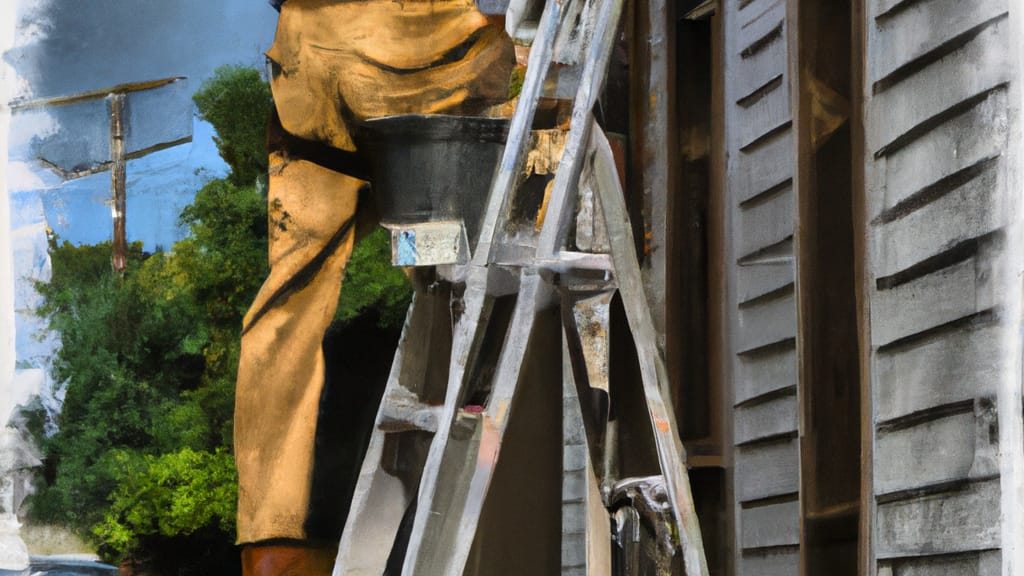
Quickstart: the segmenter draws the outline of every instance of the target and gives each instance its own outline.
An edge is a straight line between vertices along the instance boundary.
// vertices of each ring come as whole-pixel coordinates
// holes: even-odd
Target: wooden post
[[[634,209],[639,206],[641,214],[631,213],[635,225],[642,226],[642,233],[634,232],[634,239],[643,251],[643,269],[646,295],[649,301],[660,348],[664,349],[666,328],[665,282],[667,261],[668,227],[674,208],[672,191],[675,191],[675,159],[678,155],[675,112],[675,64],[674,55],[676,20],[674,3],[663,0],[645,0],[634,3],[631,55],[630,127],[632,182],[635,193],[640,197],[628,200]]]
[[[861,394],[858,303],[860,299],[855,222],[854,151],[849,102],[856,88],[852,83],[852,1],[837,0],[826,5],[809,0],[795,0],[790,3],[788,31],[796,161],[795,190],[798,328],[797,343],[799,377],[801,542],[801,574],[813,575],[825,572],[857,576],[858,565],[861,487]]]
[[[112,263],[115,273],[123,276],[127,263],[126,215],[126,157],[124,137],[124,111],[125,93],[117,93],[109,96],[110,108],[110,140],[112,205],[113,229],[113,252]]]

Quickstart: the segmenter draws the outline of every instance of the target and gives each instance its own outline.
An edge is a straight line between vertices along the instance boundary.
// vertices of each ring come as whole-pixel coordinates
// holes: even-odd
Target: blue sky
[[[128,163],[126,228],[129,241],[142,241],[147,249],[168,248],[186,232],[177,225],[178,213],[207,180],[224,175],[227,168],[217,154],[211,126],[195,117],[191,96],[220,65],[233,64],[264,68],[264,55],[272,42],[277,13],[263,0],[3,0],[14,19],[13,38],[6,38],[3,61],[6,98],[15,103],[103,90],[117,85],[184,76],[174,84],[129,96],[129,147],[138,148],[192,134],[191,143],[169,148]],[[97,243],[112,238],[109,171],[69,181],[39,161],[42,157],[73,169],[109,159],[109,120],[104,97],[81,104],[12,110],[4,169],[7,197],[0,195],[9,216],[9,256],[13,270],[13,300],[17,370],[9,389],[15,403],[34,393],[42,393],[44,402],[59,402],[61,387],[49,381],[46,368],[56,343],[32,312],[39,303],[31,282],[49,279],[50,269],[45,247],[48,230],[73,243]],[[8,323],[10,300],[0,302],[0,319]]]
[[[174,125],[178,137],[193,132],[194,142],[128,163],[128,239],[144,241],[148,248],[170,245],[181,233],[176,224],[176,214],[203,181],[223,174],[226,168],[216,153],[209,126],[193,119],[192,93],[222,64],[238,64],[263,68],[263,53],[271,43],[277,13],[262,0],[88,0],[18,0],[16,44],[3,58],[15,71],[19,80],[15,98],[28,100],[69,95],[125,84],[181,76],[187,79],[176,85],[130,96],[129,108],[143,110],[129,128],[142,139],[158,140],[160,127]],[[90,243],[109,239],[110,210],[104,202],[109,196],[109,173],[55,184],[54,173],[38,166],[41,143],[53,148],[81,148],[84,142],[99,150],[79,156],[105,160],[108,155],[105,103],[102,99],[83,105],[19,112],[12,115],[9,186],[12,194],[12,216],[28,216],[28,211],[44,209],[51,228],[68,241]],[[14,220],[13,228],[25,223]]]

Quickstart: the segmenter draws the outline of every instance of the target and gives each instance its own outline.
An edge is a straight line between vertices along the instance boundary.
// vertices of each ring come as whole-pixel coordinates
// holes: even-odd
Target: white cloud
[[[47,38],[53,29],[49,14],[53,0],[3,0],[3,11],[0,15],[0,21],[3,25],[3,30],[0,34],[3,38],[0,47],[0,52],[5,52],[9,49],[30,46]],[[2,68],[3,86],[0,90],[0,95],[8,102],[14,99],[29,99],[32,95],[31,85],[24,79],[19,78],[13,69],[5,62],[0,64]]]
[[[44,180],[42,172],[38,166],[34,166],[25,162],[8,162],[7,167],[7,181],[8,191],[12,193],[17,192],[33,190],[40,190],[53,186],[52,182],[48,183]]]
[[[17,27],[13,42],[13,47],[20,47],[27,46],[45,39],[52,30],[52,24],[47,16],[52,0],[23,0],[14,3],[17,5]]]
[[[16,112],[11,120],[8,146],[12,157],[25,156],[34,138],[45,138],[57,133],[59,125],[53,116],[43,109],[30,109]]]

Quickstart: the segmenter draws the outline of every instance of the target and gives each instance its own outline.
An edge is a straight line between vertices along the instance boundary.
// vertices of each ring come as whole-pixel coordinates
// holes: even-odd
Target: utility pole
[[[126,169],[128,161],[144,157],[152,153],[193,141],[191,131],[177,138],[165,139],[137,150],[130,150],[130,95],[167,86],[183,81],[185,77],[171,77],[156,80],[124,84],[70,95],[24,101],[14,101],[9,105],[14,113],[30,110],[74,105],[102,99],[107,100],[109,116],[109,159],[80,168],[81,164],[77,159],[50,160],[40,155],[39,160],[66,181],[93,175],[109,170],[111,174],[112,256],[112,268],[116,274],[123,275],[127,265],[126,203],[127,191]]]
[[[112,245],[113,249],[112,265],[115,273],[123,276],[127,263],[126,210],[126,174],[124,116],[125,93],[116,93],[109,96],[110,110],[110,134],[111,176],[113,235]]]

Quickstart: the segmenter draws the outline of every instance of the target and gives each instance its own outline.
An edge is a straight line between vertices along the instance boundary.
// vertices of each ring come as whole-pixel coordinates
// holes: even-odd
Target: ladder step
[[[604,292],[616,289],[616,282],[613,265],[609,254],[566,251],[562,251],[554,258],[537,258],[535,262],[541,276],[550,283],[572,292]]]
[[[417,396],[401,386],[397,386],[394,390],[390,391],[383,401],[378,418],[377,426],[381,431],[388,432],[421,431],[436,432],[443,409],[442,405],[431,405],[421,402]]]

